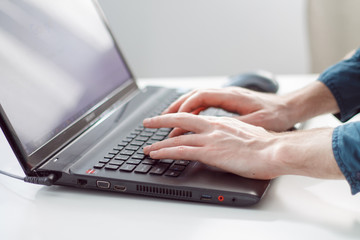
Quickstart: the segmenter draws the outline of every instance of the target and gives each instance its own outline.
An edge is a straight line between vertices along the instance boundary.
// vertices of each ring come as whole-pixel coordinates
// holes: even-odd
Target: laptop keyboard
[[[143,147],[162,140],[167,137],[171,130],[170,128],[151,129],[140,126],[135,129],[124,139],[119,143],[101,160],[93,167],[96,169],[104,169],[108,171],[118,171],[128,173],[135,172],[133,173],[140,174],[163,175],[170,177],[178,177],[185,169],[191,161],[183,160],[162,159],[162,160],[153,159],[143,153]]]
[[[190,163],[190,161],[184,160],[161,159],[161,160],[153,159],[143,153],[143,148],[146,146],[165,139],[172,129],[168,128],[163,128],[155,129],[145,128],[141,125],[139,125],[126,137],[109,151],[103,159],[93,166],[96,169],[103,169],[107,171],[119,171],[125,173],[148,174],[156,176],[179,177]],[[154,110],[147,115],[150,117],[158,115],[171,103],[178,98],[182,94],[173,94],[167,99],[162,101],[162,103]]]
[[[163,128],[155,129],[145,128],[141,125],[136,128],[110,151],[97,164],[93,166],[96,169],[103,169],[107,171],[119,171],[124,173],[147,174],[156,176],[179,177],[190,163],[190,161],[186,160],[160,159],[162,160],[153,159],[143,153],[143,148],[146,146],[165,139],[172,129],[168,128]],[[149,117],[158,115],[172,102],[180,96],[180,95],[175,94],[165,101],[154,111],[149,114]],[[224,116],[232,116],[234,115],[221,109],[213,108],[209,108],[201,113],[201,115]]]

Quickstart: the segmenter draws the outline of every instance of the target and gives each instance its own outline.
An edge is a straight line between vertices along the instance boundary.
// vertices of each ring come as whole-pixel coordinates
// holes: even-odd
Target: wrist
[[[279,133],[276,144],[274,157],[274,161],[278,167],[277,175],[300,175],[321,178],[330,178],[335,179],[344,178],[335,160],[332,149],[332,136],[333,128],[325,128],[323,129],[315,129],[295,132]]]
[[[311,118],[322,114],[331,113],[335,113],[339,112],[339,109],[335,99],[329,89],[321,81],[316,81],[304,88],[289,94],[283,96],[285,104],[287,108],[288,113],[287,113],[289,120],[294,124],[305,121]]]

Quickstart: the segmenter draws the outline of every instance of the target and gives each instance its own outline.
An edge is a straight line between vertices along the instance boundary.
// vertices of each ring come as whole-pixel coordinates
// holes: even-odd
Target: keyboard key
[[[125,150],[129,150],[136,151],[140,148],[140,146],[130,145],[126,147],[125,146]]]
[[[111,159],[116,155],[112,154],[107,154],[104,158],[109,159]]]
[[[120,166],[125,162],[121,160],[116,160],[114,159],[109,162],[110,165],[115,165]]]
[[[127,137],[121,141],[124,143],[128,143],[132,141],[134,139],[130,138]]]
[[[159,142],[156,140],[148,140],[150,141],[146,142],[146,145],[152,145],[154,143]]]
[[[99,163],[93,166],[95,169],[101,169],[106,165],[103,163]]]
[[[139,136],[135,138],[135,140],[144,142],[148,140],[149,138],[150,137],[145,137]]]
[[[170,133],[172,129],[170,128],[161,128],[160,127],[159,132],[165,132]]]
[[[173,177],[177,177],[182,173],[178,171],[174,171],[170,170],[166,172],[165,175],[166,176]]]
[[[170,170],[179,171],[183,171],[185,168],[185,166],[181,165],[175,165],[177,164],[174,165],[169,168]]]
[[[146,128],[142,131],[147,132],[154,133],[158,131],[158,129],[154,128]]]
[[[183,165],[186,166],[191,162],[187,160],[177,160],[176,159],[175,164],[179,165]]]
[[[120,168],[120,171],[131,172],[135,169],[136,165],[127,164],[123,164]]]
[[[128,142],[127,142],[121,141],[123,142],[118,143],[118,146],[123,147],[127,146],[128,144]]]
[[[134,154],[135,152],[136,151],[128,150],[123,150],[119,153],[122,155],[129,155],[130,156]]]
[[[155,175],[162,175],[167,169],[169,165],[167,164],[158,164],[156,165],[151,169],[150,174]]]
[[[150,137],[154,134],[151,132],[143,132],[139,135],[142,137]]]
[[[166,137],[169,133],[164,131],[160,131],[155,134],[157,136],[165,136]]]
[[[135,135],[130,133],[126,138],[127,139],[134,139],[136,137],[136,133]]]
[[[105,169],[110,170],[116,170],[120,167],[117,165],[107,165],[106,164]]]
[[[127,160],[126,163],[129,164],[137,165],[141,163],[141,160],[133,159],[129,159],[131,160]]]
[[[117,150],[113,150],[108,153],[111,155],[115,155],[119,153],[119,151]]]
[[[130,144],[130,145],[141,146],[145,143],[144,142],[135,140],[136,141],[132,141]]]
[[[131,157],[134,159],[137,159],[142,160],[146,157],[145,156],[143,153],[137,153]]]
[[[144,130],[144,128],[141,124],[141,126],[139,126],[136,128],[135,128],[134,132],[139,131],[140,132]]]
[[[160,141],[164,139],[165,139],[166,136],[162,136],[156,135],[152,137],[151,140]]]
[[[111,159],[105,158],[101,160],[100,159],[99,163],[105,163],[105,164],[109,162]]]
[[[152,165],[156,164],[158,161],[158,160],[153,159],[149,158],[145,158],[147,159],[143,160],[142,164],[143,162],[143,164]]]
[[[117,157],[116,155],[114,159],[119,160],[127,160],[131,157],[128,155],[117,155]]]
[[[135,170],[136,173],[144,173],[142,174],[148,173],[152,166],[150,165],[146,165],[142,164],[138,166],[137,166]]]
[[[171,164],[175,161],[172,159],[161,159],[159,162],[162,163]]]
[[[117,146],[112,149],[119,151],[120,151],[125,147],[121,146]]]

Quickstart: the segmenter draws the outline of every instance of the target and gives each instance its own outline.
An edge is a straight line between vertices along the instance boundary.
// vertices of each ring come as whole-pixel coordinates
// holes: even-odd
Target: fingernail
[[[148,124],[150,122],[150,118],[146,118],[143,120],[143,124]]]
[[[151,145],[144,147],[143,152],[144,150],[144,154],[148,155],[148,154],[150,151],[150,147]]]

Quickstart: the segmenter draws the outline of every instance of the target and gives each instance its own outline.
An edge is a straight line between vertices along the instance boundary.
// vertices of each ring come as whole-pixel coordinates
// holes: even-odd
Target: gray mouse
[[[241,87],[261,92],[275,93],[279,90],[279,85],[273,74],[269,72],[261,70],[261,71],[240,74],[238,75],[230,76],[228,81],[224,84],[224,87],[235,86]]]

